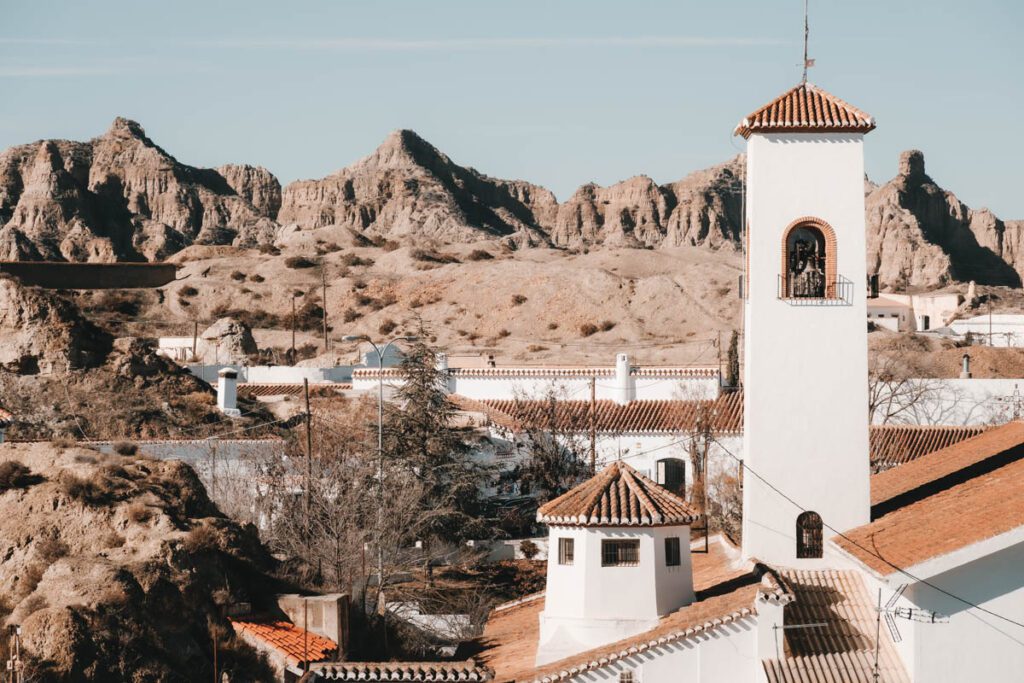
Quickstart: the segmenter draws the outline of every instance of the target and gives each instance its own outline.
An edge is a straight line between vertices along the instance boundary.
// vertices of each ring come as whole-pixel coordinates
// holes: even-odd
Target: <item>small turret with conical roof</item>
[[[584,483],[539,507],[537,519],[549,526],[548,572],[544,609],[540,617],[540,631],[536,663],[540,665],[648,630],[656,625],[660,617],[693,602],[694,596],[690,546],[690,524],[700,516],[685,500],[618,460]]]

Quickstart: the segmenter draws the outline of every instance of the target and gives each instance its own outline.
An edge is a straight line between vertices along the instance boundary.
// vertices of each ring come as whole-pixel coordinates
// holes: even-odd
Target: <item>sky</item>
[[[803,43],[802,0],[433,0],[321,1],[207,0],[203,2],[0,0],[0,149],[44,138],[88,139],[104,132],[118,114],[139,121],[152,139],[184,163],[209,167],[231,162],[264,165],[283,181],[322,177],[368,154],[395,128],[412,128],[455,161],[496,177],[525,179],[546,186],[562,200],[587,181],[607,185],[641,173],[666,183],[743,151],[731,130],[742,117],[800,81]],[[878,128],[866,138],[867,173],[878,182],[894,176],[900,150],[923,149],[930,176],[973,208],[988,207],[1004,218],[1024,218],[1024,142],[1017,124],[1024,107],[1023,3],[1014,1],[810,0],[810,56],[817,59],[808,79],[876,117]]]

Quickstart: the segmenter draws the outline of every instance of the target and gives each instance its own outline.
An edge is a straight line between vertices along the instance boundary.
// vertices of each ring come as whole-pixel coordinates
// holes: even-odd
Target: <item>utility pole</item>
[[[590,469],[592,474],[596,474],[596,376],[590,377]]]
[[[311,416],[309,394],[309,387],[308,378],[304,378],[305,415],[306,429],[306,466],[305,489],[304,511],[305,515],[305,529],[307,548],[309,544],[310,534],[310,498],[311,476],[311,448],[312,444],[311,433]]]
[[[8,673],[7,680],[10,683],[25,683],[24,670],[25,664],[21,657],[21,643],[20,639],[21,629],[20,625],[8,624],[9,640],[9,646],[8,648],[9,658],[6,663]]]
[[[327,302],[327,284],[325,267],[321,267],[322,289],[322,309],[323,313],[322,317],[324,342],[324,349],[326,352],[329,348]]]
[[[198,321],[194,321],[193,326],[192,354],[193,360],[196,360],[197,349],[198,327]]]
[[[293,292],[291,299],[291,310],[292,308],[291,317],[291,363],[295,364],[296,346],[296,320],[295,297]]]

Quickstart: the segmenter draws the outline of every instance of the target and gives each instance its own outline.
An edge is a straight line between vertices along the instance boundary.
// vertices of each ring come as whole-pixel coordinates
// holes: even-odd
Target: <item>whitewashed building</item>
[[[955,335],[964,339],[968,334],[979,343],[995,347],[1024,347],[1024,314],[997,313],[979,315],[968,318],[955,320],[948,325]]]

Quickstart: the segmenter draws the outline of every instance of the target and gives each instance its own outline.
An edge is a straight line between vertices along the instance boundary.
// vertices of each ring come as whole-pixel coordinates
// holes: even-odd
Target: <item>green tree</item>
[[[738,387],[740,380],[740,365],[738,345],[738,333],[734,330],[731,335],[727,355],[727,360],[725,384],[730,387]]]

